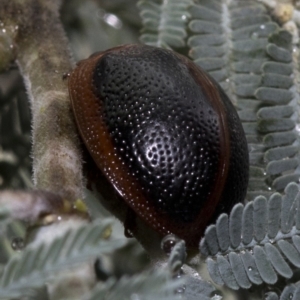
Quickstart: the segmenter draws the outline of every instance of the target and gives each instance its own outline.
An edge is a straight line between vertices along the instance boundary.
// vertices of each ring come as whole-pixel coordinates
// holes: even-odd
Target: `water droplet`
[[[115,15],[110,13],[105,13],[103,16],[104,23],[105,22],[109,25],[115,28],[116,29],[121,29],[123,25],[123,22]]]
[[[186,15],[182,15],[181,18],[182,20],[186,20],[187,18],[187,16]]]
[[[179,240],[174,234],[169,234],[162,239],[161,243],[161,247],[164,252],[168,255],[170,254],[173,248]]]
[[[13,250],[17,251],[21,251],[24,247],[25,246],[24,239],[20,237],[16,237],[12,239],[11,246]]]
[[[254,32],[251,34],[251,38],[254,39],[258,39],[259,36],[257,32]]]
[[[62,220],[62,217],[61,216],[57,216],[57,220],[60,221]]]
[[[177,273],[173,276],[173,278],[180,279],[184,273],[183,274],[182,268],[180,268]]]
[[[125,237],[129,238],[133,238],[133,236],[134,238],[133,233],[129,230],[130,229],[125,227],[124,229],[124,233]]]
[[[70,73],[64,73],[62,77],[63,81],[64,80],[70,77]]]
[[[140,300],[141,298],[137,295],[139,294],[132,294],[130,297],[131,300]]]
[[[176,292],[178,294],[183,294],[185,292],[186,288],[186,287],[184,284],[183,286],[177,289]]]
[[[219,292],[217,292],[213,294],[211,298],[213,300],[219,300],[223,299],[223,297],[221,293]]]
[[[251,271],[253,270],[252,267],[248,267],[248,271],[252,272]]]
[[[293,294],[291,292],[289,295],[289,299],[292,299],[293,298]]]
[[[264,30],[265,29],[265,25],[263,23],[261,26],[260,24],[260,29]]]
[[[4,27],[2,30],[3,33],[6,33],[6,29]]]

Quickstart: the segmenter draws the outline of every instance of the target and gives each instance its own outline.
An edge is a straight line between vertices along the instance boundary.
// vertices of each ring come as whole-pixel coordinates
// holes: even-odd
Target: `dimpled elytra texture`
[[[197,246],[207,225],[223,212],[229,212],[232,206],[244,198],[248,179],[248,153],[244,133],[236,112],[229,99],[216,83],[198,67],[186,58],[167,50],[141,45],[126,45],[99,53],[80,63],[70,76],[69,87],[75,117],[82,137],[95,162],[130,207],[144,220],[162,235],[173,233],[186,240],[188,246]]]

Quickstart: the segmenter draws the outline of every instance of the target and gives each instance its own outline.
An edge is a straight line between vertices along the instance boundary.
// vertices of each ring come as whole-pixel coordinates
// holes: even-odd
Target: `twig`
[[[71,70],[72,66],[67,40],[60,22],[58,10],[60,1],[29,0],[25,1],[9,0],[1,0],[0,11],[0,29],[10,47],[12,53],[16,55],[16,59],[24,79],[31,103],[33,119],[32,123],[33,149],[32,153],[34,174],[33,179],[36,188],[54,192],[71,202],[83,197],[83,190],[80,152],[67,90],[67,82],[62,79],[63,75]],[[2,48],[0,46],[0,58]],[[3,47],[7,52],[7,47]]]

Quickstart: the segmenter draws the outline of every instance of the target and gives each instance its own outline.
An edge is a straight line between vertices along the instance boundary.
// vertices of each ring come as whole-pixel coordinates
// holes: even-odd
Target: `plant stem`
[[[16,60],[23,76],[31,103],[32,115],[32,125],[33,147],[32,151],[33,163],[33,180],[36,188],[53,192],[73,203],[77,199],[83,197],[82,169],[78,138],[76,132],[67,89],[67,80],[63,80],[63,75],[69,72],[73,65],[70,55],[68,43],[59,18],[59,0],[48,1],[44,0],[1,0],[0,9],[0,30],[13,42],[10,46],[16,54]]]

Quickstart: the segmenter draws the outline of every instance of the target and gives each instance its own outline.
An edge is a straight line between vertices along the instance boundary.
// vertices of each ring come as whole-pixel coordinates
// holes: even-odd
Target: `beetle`
[[[134,212],[162,236],[172,233],[185,240],[188,246],[197,247],[207,225],[212,223],[221,212],[229,213],[234,204],[244,200],[248,181],[249,166],[247,144],[244,131],[234,106],[219,85],[204,71],[186,57],[169,50],[143,45],[124,45],[95,54],[79,63],[71,73],[68,82],[70,98],[77,125],[82,139],[95,163],[121,197]]]

